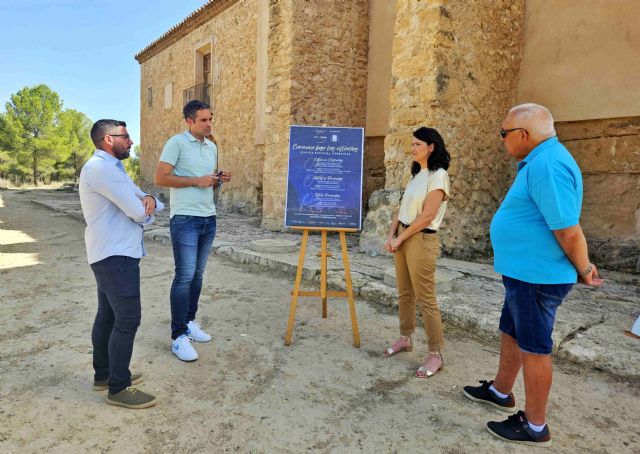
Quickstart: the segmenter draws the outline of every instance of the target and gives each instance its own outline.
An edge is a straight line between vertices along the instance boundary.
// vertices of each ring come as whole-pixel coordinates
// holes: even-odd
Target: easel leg
[[[327,318],[327,231],[322,230],[321,235],[321,245],[322,243],[321,252],[321,279],[320,288],[322,303],[322,318]]]
[[[348,300],[353,334],[353,341],[354,347],[359,348],[360,346],[360,339],[356,314],[351,277],[350,274],[350,269],[345,232],[341,231],[339,233],[342,253],[343,263],[345,274],[345,284],[346,282]]]
[[[290,311],[284,345],[288,347],[291,343],[292,333],[295,321],[295,314],[300,288],[304,263],[304,259],[306,251],[307,242],[309,234],[309,230],[304,230],[301,246],[295,283],[291,302]]]

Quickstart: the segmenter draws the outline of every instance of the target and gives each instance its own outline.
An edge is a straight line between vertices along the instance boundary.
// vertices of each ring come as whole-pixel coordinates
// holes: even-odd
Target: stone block
[[[395,212],[399,206],[401,196],[403,191],[383,189],[375,191],[369,199],[369,209],[363,223],[363,229],[360,235],[359,248],[362,252],[370,253],[387,254],[384,248],[384,243]]]
[[[629,135],[631,136],[613,137],[601,137],[582,140],[568,141],[564,142],[564,144],[574,157],[578,163],[582,171],[586,173],[640,173],[640,135]]]
[[[501,311],[500,305],[494,304],[487,298],[483,298],[476,296],[476,298],[469,298],[468,295],[458,292],[453,292],[444,294],[438,297],[442,318],[444,322],[464,331],[469,336],[493,343],[497,346],[499,341],[499,336],[498,323]]]
[[[638,346],[639,340],[623,335],[623,330],[629,329],[630,325],[613,327],[605,324],[600,324],[578,334],[572,339],[561,346],[557,353],[558,357],[583,365],[587,365],[596,369],[604,370],[611,374],[633,380],[640,380],[640,350]]]
[[[252,251],[262,253],[295,253],[299,250],[299,242],[279,239],[258,239],[250,242],[248,246]]]
[[[361,297],[375,304],[379,304],[388,307],[397,307],[398,294],[396,289],[385,284],[379,281],[372,281],[361,287],[360,292]]]
[[[603,134],[609,136],[617,136],[640,135],[640,117],[626,117],[624,118],[618,118],[608,119],[603,121]]]
[[[336,289],[343,291],[346,291],[346,284],[344,276],[344,270],[332,270],[327,272],[327,281],[329,288]],[[360,296],[360,289],[372,281],[371,277],[352,270],[351,273],[352,289],[355,296]]]
[[[494,271],[492,264],[478,263],[452,259],[447,257],[442,257],[438,259],[438,267],[470,276],[480,277],[501,283],[502,281],[502,276]]]
[[[581,224],[588,238],[599,239],[609,239],[615,242],[626,241],[637,241],[640,236],[640,174],[615,174],[611,175],[584,175],[583,179],[584,185],[584,193],[583,210],[581,218]]]
[[[564,142],[567,141],[591,139],[616,136],[640,135],[640,117],[625,117],[621,118],[599,119],[590,120],[563,122],[556,123],[556,129],[559,139]]]
[[[616,241],[609,239],[603,239],[593,238],[588,236],[587,240],[588,244],[590,257],[601,268],[612,271],[620,271],[640,275],[640,240]]]
[[[291,276],[295,276],[297,271],[297,259],[293,255],[257,253],[249,249],[234,249],[229,255],[233,261],[243,264],[250,264],[257,265],[263,268],[287,274]],[[320,271],[319,264],[304,265],[302,276],[303,280],[308,281],[313,281],[319,275]]]

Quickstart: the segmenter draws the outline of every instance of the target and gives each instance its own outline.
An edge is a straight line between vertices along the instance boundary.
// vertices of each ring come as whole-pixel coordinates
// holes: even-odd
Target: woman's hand
[[[396,250],[392,248],[390,244],[390,239],[387,239],[387,240],[384,245],[385,250],[390,253],[394,253],[395,251]]]
[[[390,248],[393,249],[393,253],[394,252],[399,248],[402,243],[402,240],[397,237],[395,237],[389,241]]]

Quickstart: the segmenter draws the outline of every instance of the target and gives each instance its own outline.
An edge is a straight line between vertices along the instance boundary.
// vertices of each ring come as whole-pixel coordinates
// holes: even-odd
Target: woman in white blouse
[[[398,213],[391,225],[385,247],[387,251],[394,254],[397,286],[399,295],[400,338],[383,353],[386,358],[404,351],[411,351],[413,346],[411,336],[415,330],[416,320],[416,302],[420,307],[428,344],[428,353],[423,363],[416,372],[414,376],[421,378],[431,377],[444,367],[441,353],[444,343],[443,331],[440,312],[436,299],[435,279],[436,261],[440,254],[440,241],[437,232],[444,216],[450,193],[448,171],[450,156],[439,133],[433,128],[421,127],[413,133],[411,179],[406,187]]]

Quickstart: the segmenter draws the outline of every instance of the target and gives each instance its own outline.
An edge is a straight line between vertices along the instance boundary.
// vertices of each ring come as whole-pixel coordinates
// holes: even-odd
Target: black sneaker
[[[133,409],[139,409],[151,407],[156,404],[157,400],[154,396],[143,392],[134,387],[127,387],[126,389],[114,394],[109,393],[106,399],[107,403],[111,405],[120,406]]]
[[[506,441],[537,446],[546,447],[551,446],[551,439],[549,430],[547,424],[541,432],[535,432],[529,427],[527,419],[523,411],[518,411],[517,413],[508,417],[508,419],[502,422],[493,421],[487,423],[487,429],[493,436]]]
[[[100,380],[94,380],[93,385],[93,391],[100,391],[107,390],[109,386],[108,382],[108,378]],[[142,374],[131,374],[131,386],[136,385],[142,382],[143,380]]]
[[[490,381],[480,380],[481,386],[476,387],[466,386],[463,388],[463,392],[466,397],[473,401],[485,403],[506,412],[514,413],[516,408],[514,396],[511,392],[505,399],[498,396],[489,389],[494,380]]]

